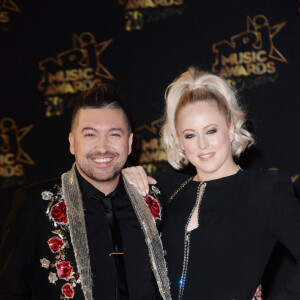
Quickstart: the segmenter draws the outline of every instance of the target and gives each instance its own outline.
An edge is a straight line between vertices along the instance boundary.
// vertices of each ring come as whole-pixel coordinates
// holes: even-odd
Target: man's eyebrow
[[[108,131],[119,131],[123,133],[124,133],[124,130],[121,128],[112,128]]]
[[[97,132],[97,129],[96,129],[92,127],[86,127],[82,128],[81,132],[85,131],[86,130],[91,130]],[[119,131],[123,133],[124,133],[124,130],[121,128],[111,128],[110,127],[109,132],[114,131]]]
[[[85,131],[86,130],[91,130],[96,132],[97,130],[95,128],[91,127],[86,127],[82,128],[81,132]]]

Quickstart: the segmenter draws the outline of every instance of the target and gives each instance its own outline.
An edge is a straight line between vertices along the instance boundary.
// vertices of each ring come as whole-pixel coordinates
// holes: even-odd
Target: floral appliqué
[[[62,292],[66,299],[73,298],[74,296],[74,291],[72,287],[68,282],[67,284],[65,284],[62,288]]]
[[[55,236],[53,237],[48,240],[48,244],[50,248],[50,250],[54,253],[59,252],[64,247],[66,243],[61,239]]]
[[[65,250],[68,246],[67,236],[69,232],[69,225],[67,215],[67,210],[65,202],[63,198],[61,186],[55,185],[52,191],[45,191],[41,193],[42,199],[49,202],[46,215],[55,228],[52,232],[53,236],[47,240],[49,248],[55,257],[49,260],[45,258],[40,259],[42,267],[47,269],[50,268],[50,272],[48,278],[50,283],[55,284],[60,280],[68,281],[62,286],[60,299],[69,299],[73,298],[75,294],[74,289],[80,282],[79,273],[75,272],[70,262],[66,260],[66,254]]]
[[[51,212],[51,216],[54,221],[59,224],[61,224],[63,225],[68,223],[68,219],[66,213],[66,205],[64,201],[60,201],[52,207]]]
[[[157,220],[155,219],[161,220],[161,207],[158,200],[156,195],[159,194],[160,194],[160,192],[158,188],[154,186],[152,186],[150,192],[144,197],[145,201],[149,208],[154,219]]]

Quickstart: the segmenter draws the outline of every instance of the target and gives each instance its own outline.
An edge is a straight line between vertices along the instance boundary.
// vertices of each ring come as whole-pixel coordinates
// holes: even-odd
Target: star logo
[[[148,174],[154,174],[157,170],[164,171],[168,170],[168,165],[166,161],[167,159],[161,143],[161,139],[159,136],[159,132],[161,125],[163,121],[163,117],[153,121],[149,124],[145,124],[136,128],[134,131],[135,137],[136,135],[136,140],[134,144],[133,151],[131,156],[133,160],[137,163],[141,165],[147,170]]]
[[[141,130],[146,130],[154,134],[157,134],[159,130],[159,128],[162,122],[163,122],[163,118],[160,118],[151,122],[150,126],[147,124],[145,124],[136,128],[134,131],[135,131],[137,137],[139,137],[138,132],[143,131]]]
[[[1,8],[15,12],[19,12],[20,14],[21,10],[17,4],[12,0],[3,0],[1,4],[1,0],[0,3],[0,8]]]
[[[102,53],[106,50],[113,40],[111,39],[97,43],[93,34],[88,32],[84,32],[79,35],[73,33],[73,47],[60,53],[55,57],[50,57],[39,62],[39,69],[42,73],[42,77],[38,85],[40,91],[46,90],[45,95],[54,95],[80,92],[86,89],[86,85],[92,85],[96,80],[99,84],[99,78],[114,80],[113,76],[102,63],[100,57]]]
[[[230,40],[223,40],[213,44],[212,46],[212,50],[215,54],[215,61],[212,66],[212,71],[215,73],[219,73],[220,69],[227,64],[235,65],[243,63],[254,62],[257,60],[265,61],[267,58],[281,62],[286,63],[288,62],[281,52],[274,46],[274,38],[286,24],[286,22],[282,22],[271,26],[266,16],[258,15],[252,19],[248,16],[247,18],[246,31],[242,32],[230,37]],[[258,58],[254,56],[258,54]],[[266,59],[264,56],[266,52]]]
[[[16,161],[26,164],[31,165],[35,165],[35,163],[29,155],[22,149],[21,142],[23,139],[33,127],[33,124],[24,127],[19,129],[16,124],[14,120],[10,118],[4,118],[0,120],[0,151],[5,154],[8,153],[13,153]]]

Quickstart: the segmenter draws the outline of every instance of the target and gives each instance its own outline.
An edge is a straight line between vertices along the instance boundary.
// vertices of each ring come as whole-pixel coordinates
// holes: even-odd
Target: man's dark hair
[[[113,86],[109,84],[102,84],[101,86],[97,85],[90,89],[82,93],[80,98],[73,111],[71,125],[71,129],[73,129],[75,123],[78,116],[79,109],[91,108],[100,109],[118,109],[122,111],[124,116],[125,121],[127,125],[129,133],[133,132],[132,131],[130,119],[122,103],[121,97],[118,90]]]

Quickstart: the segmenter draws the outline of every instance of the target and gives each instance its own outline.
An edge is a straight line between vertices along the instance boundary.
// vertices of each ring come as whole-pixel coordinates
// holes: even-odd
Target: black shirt
[[[257,286],[261,281],[262,275],[276,241],[281,241],[294,256],[298,264],[293,273],[287,280],[285,287],[270,299],[275,300],[300,300],[300,206],[298,201],[295,197],[290,179],[278,172],[270,171],[261,171],[255,172],[239,171],[237,174],[219,179],[208,181],[203,196],[198,215],[199,226],[191,232],[188,259],[188,265],[183,296],[184,300],[204,299],[223,300],[237,299],[241,300],[252,299]],[[199,182],[189,181],[168,204],[167,213],[163,226],[162,237],[165,249],[171,287],[172,298],[177,300],[182,276],[184,258],[184,246],[185,228],[192,210],[196,202],[196,198]],[[168,181],[173,181],[172,177],[168,175]]]
[[[113,252],[112,240],[104,206],[101,200],[104,197],[112,197],[114,213],[118,221],[121,231],[127,282],[130,300],[142,300],[155,299],[155,288],[148,251],[143,232],[124,187],[123,181],[121,177],[118,186],[113,192],[106,196],[87,181],[76,171],[82,195],[85,217],[93,283],[93,290],[94,300],[110,299],[114,300],[116,292],[116,278],[114,260],[109,254]]]

